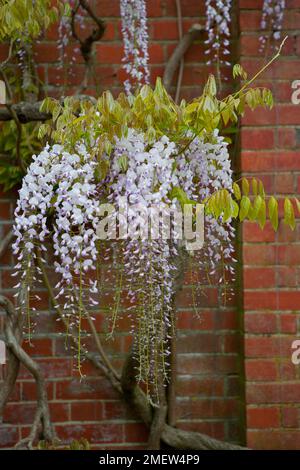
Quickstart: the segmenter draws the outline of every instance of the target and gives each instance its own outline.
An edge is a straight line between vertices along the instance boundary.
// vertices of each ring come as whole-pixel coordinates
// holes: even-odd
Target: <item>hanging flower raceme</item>
[[[187,154],[181,163],[182,167],[185,168],[185,175],[190,175],[186,182],[179,177],[180,184],[185,190],[191,199],[203,201],[215,192],[224,188],[231,192],[233,189],[233,184],[231,164],[228,149],[228,144],[222,136],[216,130],[209,140],[201,139],[195,139],[192,143]],[[224,282],[224,293],[226,296],[226,271],[234,275],[234,269],[232,265],[234,261],[233,255],[234,249],[232,240],[233,240],[235,232],[230,219],[226,222],[223,221],[221,216],[217,219],[207,214],[205,224],[205,237],[206,241],[202,250],[195,254],[200,268],[206,271],[209,275],[214,276],[219,268],[223,268],[220,276],[215,280],[219,283]]]
[[[170,239],[148,237],[153,226],[148,226],[149,218],[158,216],[169,208],[172,203],[168,195],[179,180],[173,170],[175,162],[174,155],[177,146],[165,136],[150,146],[145,135],[129,128],[127,136],[117,140],[116,145],[112,153],[112,160],[110,176],[110,183],[111,192],[108,200],[119,206],[128,205],[127,223],[129,228],[129,237],[119,246],[119,255],[123,260],[126,282],[134,312],[131,316],[133,329],[136,333],[135,338],[139,364],[138,377],[149,385],[149,377],[151,377],[151,395],[157,399],[159,376],[167,377],[169,346],[167,338],[173,322],[172,297],[174,293],[174,285],[172,281],[172,274],[174,267],[172,259],[177,255],[177,249]],[[158,228],[163,232],[166,228],[164,224],[167,220],[162,217],[161,224]],[[122,220],[119,220],[119,230],[122,230]]]
[[[231,11],[231,0],[206,0],[205,4],[206,6],[206,30],[209,38],[206,41],[207,48],[205,52],[209,57],[208,64],[214,63],[218,68],[223,65],[229,65],[228,56],[230,53],[229,49],[230,33]]]
[[[144,83],[149,83],[149,70],[148,63],[149,59],[148,48],[148,32],[147,23],[146,4],[145,0],[120,0],[120,11],[122,23],[122,29],[124,50],[123,67],[129,77],[124,84],[126,92],[128,93],[133,90],[131,88]]]
[[[276,43],[280,40],[285,7],[285,0],[264,0],[263,5],[262,12],[261,25],[261,29],[267,33],[261,36],[260,35],[261,49],[262,50],[265,48],[268,36],[267,34],[269,30],[271,37]]]
[[[34,281],[37,281],[40,269],[36,261],[38,254],[42,262],[46,262],[43,255],[48,251],[45,244],[47,239],[51,235],[53,242],[54,253],[56,257],[55,270],[61,277],[56,287],[58,290],[57,299],[64,299],[62,303],[64,314],[70,330],[77,329],[78,343],[78,352],[81,348],[81,324],[87,307],[96,303],[92,296],[97,292],[96,283],[91,280],[84,279],[83,274],[95,268],[95,263],[97,254],[96,245],[96,232],[98,221],[99,205],[96,196],[96,188],[94,177],[96,162],[92,160],[83,145],[78,145],[75,153],[66,152],[61,145],[47,146],[32,162],[24,179],[15,213],[15,220],[14,231],[17,238],[14,244],[14,254],[18,256],[17,272],[20,274],[19,305],[28,318],[28,328],[30,329],[29,317],[31,292],[34,288]],[[50,220],[52,225],[51,232],[48,227]]]

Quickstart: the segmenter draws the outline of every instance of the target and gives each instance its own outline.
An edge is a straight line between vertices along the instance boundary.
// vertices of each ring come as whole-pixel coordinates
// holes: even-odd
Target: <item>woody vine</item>
[[[10,39],[8,60],[1,66],[1,73],[8,92],[8,102],[1,118],[13,123],[16,139],[14,150],[15,165],[8,165],[3,173],[8,189],[22,179],[12,233],[3,240],[0,252],[4,251],[13,238],[13,251],[16,258],[16,306],[1,295],[0,304],[6,311],[5,337],[9,351],[8,371],[0,395],[0,413],[4,407],[17,377],[19,365],[23,363],[35,378],[38,391],[37,408],[30,436],[19,443],[19,447],[34,447],[40,426],[45,440],[52,443],[54,437],[48,406],[44,380],[38,366],[22,347],[23,335],[29,342],[34,326],[34,309],[31,304],[38,281],[46,286],[57,315],[66,328],[66,335],[73,349],[77,370],[82,376],[82,360],[89,360],[105,375],[150,428],[149,448],[159,448],[161,440],[172,447],[195,449],[236,449],[240,447],[218,441],[202,434],[182,431],[166,423],[167,410],[166,385],[172,376],[171,342],[176,334],[176,294],[180,288],[186,261],[190,254],[185,240],[160,238],[156,240],[133,237],[105,242],[98,237],[97,229],[101,220],[100,203],[112,203],[117,205],[138,203],[143,210],[148,211],[155,206],[162,210],[194,207],[198,203],[203,204],[206,218],[205,247],[193,254],[199,270],[209,276],[212,282],[223,283],[225,301],[227,294],[227,273],[234,273],[233,260],[234,221],[252,220],[263,228],[268,217],[275,231],[278,226],[278,202],[274,196],[266,196],[262,181],[242,179],[234,182],[228,149],[229,141],[226,130],[236,123],[247,106],[254,110],[259,106],[272,107],[273,101],[269,89],[252,87],[256,79],[280,54],[283,42],[272,59],[250,79],[240,65],[233,66],[233,78],[243,81],[238,91],[219,100],[215,76],[210,76],[201,95],[188,104],[183,100],[178,104],[173,100],[159,78],[154,88],[149,85],[146,8],[145,1],[121,1],[122,29],[124,37],[125,67],[128,74],[125,91],[115,98],[108,90],[96,99],[81,94],[58,101],[49,97],[38,103],[38,84],[31,53],[32,42],[51,22],[60,16],[62,63],[65,48],[72,34],[83,56],[88,69],[79,92],[85,91],[93,69],[93,43],[101,38],[106,25],[95,14],[88,2],[81,0],[77,2],[62,3],[56,11],[48,1],[38,1],[38,8],[21,17],[18,9],[8,8],[7,1],[0,4],[0,16],[6,21],[2,39]],[[97,275],[100,260],[112,246],[116,255],[116,297],[111,309],[111,335],[117,325],[121,290],[128,290],[129,308],[122,314],[130,316],[132,324],[133,346],[121,376],[114,368],[106,355],[93,322],[93,312],[101,302],[102,282]],[[226,36],[223,54],[227,54],[229,30],[224,21],[230,19],[230,2],[226,3],[223,23],[208,1],[208,42],[215,51],[214,58],[220,64],[220,40],[222,33]],[[25,96],[26,104],[13,104],[14,88],[6,68],[13,56],[20,59],[20,75],[19,92]],[[53,245],[58,283],[53,286],[45,268],[48,243]],[[182,59],[181,42],[167,65],[164,82],[171,82],[170,78]],[[88,15],[96,26],[90,36],[80,37],[76,23],[83,24],[82,14]],[[287,197],[284,202],[284,223],[295,229],[294,203]],[[193,28],[184,38],[184,51],[201,32],[201,28]],[[97,350],[97,356],[90,353],[85,343],[86,334],[92,334]],[[142,223],[140,213],[132,212],[129,221],[136,227]],[[30,124],[24,122],[39,121],[38,130]],[[39,140],[45,142],[44,148],[37,152]],[[19,37],[24,29],[28,33],[25,41]],[[26,0],[11,2],[26,7]],[[119,218],[117,228],[121,232],[123,222]],[[89,332],[83,331],[83,322],[89,325]],[[217,28],[217,41],[214,41],[213,28]],[[300,212],[300,202],[295,198],[296,209]],[[145,393],[139,386],[145,384]],[[173,222],[171,232],[177,228]]]

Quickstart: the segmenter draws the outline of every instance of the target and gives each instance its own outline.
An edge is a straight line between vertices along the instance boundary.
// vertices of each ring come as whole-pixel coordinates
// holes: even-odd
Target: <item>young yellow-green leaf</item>
[[[126,172],[128,168],[128,156],[124,154],[125,155],[120,156],[118,160],[118,164],[121,170],[121,171]]]
[[[182,188],[178,187],[173,187],[169,195],[170,198],[172,199],[176,198],[178,200],[182,207],[186,204],[193,204],[196,202],[191,200],[190,200],[188,196],[184,190]]]
[[[243,221],[248,215],[249,211],[251,207],[251,203],[250,199],[246,196],[242,196],[242,198],[240,204],[240,210],[239,215],[240,221]]]
[[[245,196],[248,196],[250,187],[249,184],[249,183],[248,179],[244,178],[242,178],[242,191]]]
[[[204,93],[205,95],[208,94],[212,96],[215,96],[217,92],[216,83],[214,75],[210,74],[204,88],[203,94]]]
[[[277,231],[278,227],[278,203],[276,199],[272,196],[273,197],[270,197],[268,204],[269,218],[271,223],[274,230]]]
[[[233,185],[233,189],[234,195],[237,200],[240,200],[241,198],[241,193],[240,188],[238,184],[234,182]]]
[[[239,76],[245,80],[247,79],[247,74],[243,68],[240,64],[235,64],[233,68],[233,78],[237,78]]]
[[[293,231],[295,227],[295,219],[294,210],[293,206],[291,202],[288,198],[285,198],[284,205],[284,223],[290,226],[290,227]]]
[[[256,178],[253,178],[252,181],[252,187],[253,195],[255,195],[255,197],[258,193],[258,182]]]
[[[258,192],[260,196],[264,199],[265,197],[265,193],[264,186],[261,180],[259,180],[258,185]]]
[[[266,204],[265,200],[262,199],[261,201],[260,208],[257,215],[257,220],[262,230],[264,228],[266,221]],[[259,195],[258,197],[260,197]]]
[[[259,216],[262,206],[264,202],[260,195],[257,195],[254,200],[252,211],[249,212],[249,216],[250,220],[257,220],[259,223]]]
[[[265,88],[262,91],[262,99],[264,104],[271,109],[272,108],[274,103],[273,102],[273,98],[272,93],[269,89]]]

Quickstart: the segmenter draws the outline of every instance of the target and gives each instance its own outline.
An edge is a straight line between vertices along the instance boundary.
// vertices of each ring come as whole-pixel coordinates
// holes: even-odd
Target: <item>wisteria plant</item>
[[[205,209],[205,243],[202,249],[192,253],[200,269],[205,270],[226,288],[226,272],[233,272],[233,221],[247,219],[257,223],[263,228],[268,216],[276,231],[278,224],[278,201],[273,197],[266,197],[262,182],[255,179],[233,182],[226,129],[235,123],[246,107],[273,106],[272,95],[268,89],[249,87],[255,78],[247,81],[245,71],[238,64],[233,70],[234,75],[246,80],[240,91],[218,100],[215,79],[210,76],[201,96],[188,104],[184,100],[177,106],[158,79],[155,88],[145,85],[133,95],[120,94],[115,100],[108,90],[95,103],[68,98],[62,104],[51,98],[44,100],[41,111],[52,113],[53,119],[40,127],[40,137],[49,141],[39,155],[35,156],[23,181],[15,214],[14,230],[16,237],[14,252],[18,258],[17,273],[19,280],[17,285],[18,305],[28,319],[27,327],[30,334],[32,313],[31,300],[35,284],[41,273],[40,261],[45,263],[46,243],[52,241],[55,257],[55,269],[59,277],[56,290],[57,307],[62,308],[68,334],[74,334],[77,338],[76,356],[79,373],[84,350],[82,324],[89,309],[94,309],[101,301],[101,280],[97,277],[99,256],[105,252],[105,245],[97,230],[101,221],[101,204],[111,203],[120,208],[124,201],[129,209],[129,221],[133,227],[141,226],[141,212],[130,211],[133,203],[148,212],[156,205],[161,210],[203,204]],[[147,393],[154,401],[159,401],[159,382],[167,380],[169,367],[169,337],[175,333],[176,311],[173,306],[176,293],[177,258],[186,245],[175,237],[153,239],[149,237],[140,238],[136,227],[129,237],[117,237],[116,233],[110,241],[118,255],[118,288],[128,291],[129,306],[124,314],[131,317],[135,353],[137,360],[137,379],[146,383]],[[295,224],[293,204],[287,197],[284,203],[284,220],[293,229]],[[113,332],[119,313],[120,299],[118,295],[112,310],[111,328]],[[119,216],[117,223],[119,233],[124,222]]]

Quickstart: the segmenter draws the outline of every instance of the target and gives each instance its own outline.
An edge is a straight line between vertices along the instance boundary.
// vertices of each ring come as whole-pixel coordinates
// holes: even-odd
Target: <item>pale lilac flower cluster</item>
[[[208,139],[195,139],[192,143],[188,152],[182,159],[181,166],[184,170],[184,178],[180,177],[180,184],[185,190],[191,199],[195,198],[202,201],[214,192],[224,188],[232,192],[233,183],[231,165],[228,150],[228,144],[223,137],[218,135],[218,130],[215,130],[214,135]],[[218,221],[211,216],[207,215],[205,221],[205,245],[198,257],[198,261],[203,269],[207,266],[210,274],[214,275],[219,267],[222,266],[224,270],[232,274],[234,273],[234,269],[232,265],[234,249],[232,241],[234,237],[235,232],[230,220],[224,224],[221,217]],[[219,276],[218,281],[226,283],[223,271]],[[193,182],[196,175],[196,183]]]
[[[267,32],[270,30],[271,36],[276,42],[280,40],[281,36],[282,26],[285,7],[285,0],[264,0],[262,12],[261,25],[261,29]],[[262,51],[265,47],[267,40],[267,36],[265,35],[260,36],[260,41],[261,45],[260,50]]]
[[[68,153],[61,145],[47,146],[38,156],[34,156],[33,160],[23,181],[15,214],[14,232],[16,236],[16,240],[14,244],[14,254],[18,256],[19,263],[16,267],[21,279],[20,292],[22,296],[20,302],[22,310],[29,308],[28,299],[32,285],[29,281],[36,280],[35,271],[40,271],[35,262],[38,250],[41,256],[42,261],[46,263],[44,256],[47,251],[46,244],[47,237],[52,237],[56,257],[55,270],[59,275],[60,279],[56,287],[59,291],[57,297],[64,299],[63,311],[69,320],[70,329],[76,325],[80,328],[78,314],[82,308],[81,317],[84,317],[84,305],[94,305],[93,295],[97,292],[96,283],[90,280],[86,282],[82,277],[82,273],[95,269],[97,253],[96,242],[97,238],[96,231],[98,221],[99,206],[96,195],[96,186],[94,180],[94,174],[96,163],[87,152],[83,144],[77,146],[77,153]],[[51,222],[51,229],[48,228],[49,218]],[[79,300],[81,306],[77,308]]]
[[[133,87],[145,83],[149,83],[149,78],[150,74],[148,64],[149,59],[148,46],[148,32],[147,23],[146,4],[145,0],[120,0],[120,11],[122,23],[122,29],[124,49],[123,67],[127,73],[129,77],[124,84],[126,92],[129,94]]]
[[[169,351],[166,334],[171,327],[172,321],[172,298],[174,291],[174,285],[172,281],[172,274],[175,268],[172,260],[177,254],[177,248],[170,239],[153,239],[146,234],[142,241],[135,237],[145,225],[146,221],[144,217],[148,217],[151,211],[157,209],[163,212],[174,206],[168,195],[172,188],[178,184],[178,178],[174,170],[176,145],[165,136],[150,146],[144,135],[130,128],[127,136],[117,140],[113,155],[112,166],[110,176],[110,184],[111,192],[109,200],[120,206],[125,203],[128,207],[128,223],[131,230],[130,237],[120,245],[123,259],[130,299],[132,303],[138,302],[137,312],[132,316],[133,328],[139,356],[139,365],[138,376],[140,380],[151,378],[154,384],[158,381],[157,355],[161,356],[160,372],[166,375]],[[128,163],[128,168],[124,171],[120,162],[125,157]],[[164,231],[166,227],[160,225],[160,230]],[[119,230],[122,225],[122,218],[119,222]],[[135,208],[129,208],[134,203]]]
[[[45,263],[46,240],[52,238],[55,257],[55,270],[59,277],[57,285],[57,298],[71,329],[75,328],[80,339],[81,323],[87,308],[97,305],[99,298],[98,284],[91,275],[98,263],[99,245],[100,198],[105,185],[107,201],[119,209],[118,226],[119,235],[125,224],[129,229],[129,236],[109,242],[116,248],[125,276],[125,284],[130,300],[127,314],[131,316],[139,363],[138,379],[152,382],[155,394],[160,373],[167,377],[169,352],[168,340],[172,330],[174,309],[173,302],[176,282],[178,253],[182,248],[182,243],[175,235],[176,221],[159,217],[159,231],[170,236],[152,237],[152,223],[141,238],[141,227],[145,226],[153,209],[157,208],[159,214],[169,214],[170,210],[178,208],[180,202],[171,195],[174,188],[181,188],[192,201],[201,202],[214,191],[225,188],[232,192],[232,175],[227,144],[217,131],[211,136],[195,139],[185,153],[180,153],[177,145],[165,135],[151,144],[145,134],[129,128],[126,137],[116,138],[110,158],[110,169],[102,185],[95,182],[96,159],[90,155],[83,144],[78,144],[75,153],[69,153],[60,145],[48,146],[33,160],[23,181],[15,214],[14,232],[16,236],[14,252],[18,257],[17,271],[20,277],[20,292],[26,294],[20,300],[22,310],[31,309],[28,299],[37,268],[36,257],[37,249]],[[233,229],[230,224],[208,217],[206,221],[206,246],[197,257],[200,267],[209,264],[211,272],[215,272],[220,262],[231,272]],[[123,219],[121,214],[124,204],[127,210]]]
[[[127,137],[117,140],[114,150],[109,183],[111,189],[110,200],[116,204],[124,204],[124,197],[126,205],[139,204],[139,212],[129,210],[129,223],[138,229],[146,223],[143,214],[148,214],[156,204],[162,210],[177,207],[179,201],[171,200],[169,196],[173,188],[178,186],[183,189],[191,200],[202,201],[213,192],[225,188],[232,192],[232,173],[227,144],[217,131],[207,139],[195,139],[187,152],[178,155],[178,147],[165,136],[150,146],[143,134],[130,129]],[[140,364],[139,379],[152,378],[155,384],[155,357],[159,354],[164,362],[162,373],[167,369],[169,351],[165,333],[171,328],[173,308],[172,302],[174,291],[174,274],[176,278],[176,258],[182,242],[173,237],[169,240],[160,239],[134,239],[134,232],[122,245],[122,254],[128,287],[132,302],[143,303],[142,308],[132,318]],[[225,225],[220,217],[218,221],[208,215],[206,219],[206,242],[203,250],[196,255],[201,269],[208,267],[211,274],[215,274],[221,263],[224,269],[232,273],[233,248],[232,241],[234,230],[229,220]],[[128,166],[124,169],[124,157]],[[171,228],[161,226],[162,231]],[[224,271],[218,281],[223,279]],[[174,221],[172,226],[175,233]]]
[[[75,63],[77,57],[73,56],[68,59],[68,51],[67,49],[71,42],[72,37],[71,14],[69,11],[67,14],[63,13],[60,18],[58,26],[58,40],[59,62],[58,68],[63,68],[67,64],[69,65]],[[81,30],[85,29],[85,17],[83,13],[78,9],[75,16],[76,18],[76,26],[78,25]],[[63,0],[62,3],[63,6],[68,5],[71,10],[77,9],[77,4],[76,0]],[[78,45],[74,49],[74,54],[80,51]],[[70,71],[70,74],[74,75],[74,72]]]
[[[222,65],[230,65],[230,63],[227,59],[227,57],[230,53],[229,49],[231,13],[231,8],[232,0],[205,0],[206,10],[206,30],[208,34],[208,38],[205,42],[207,46],[205,53],[211,57],[206,64],[216,63],[218,66]]]

